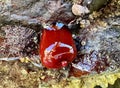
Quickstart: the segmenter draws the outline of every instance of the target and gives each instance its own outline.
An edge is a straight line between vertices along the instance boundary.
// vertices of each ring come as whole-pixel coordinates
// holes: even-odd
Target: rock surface
[[[102,86],[104,88],[114,84],[115,80],[120,77],[120,70],[119,72],[120,64],[120,57],[119,59],[120,51],[120,17],[119,19],[120,13],[120,4],[119,0],[113,0],[107,5],[98,11],[93,11],[92,13],[81,16],[76,16],[72,14],[71,8],[74,2],[79,1],[79,5],[83,1],[81,0],[27,0],[0,0],[0,54],[1,60],[6,60],[0,62],[0,76],[1,78],[0,83],[0,87],[11,88],[15,87],[16,88],[46,88],[79,88],[80,85],[83,88],[88,88],[88,86],[92,88],[98,85]],[[36,38],[41,34],[42,27],[45,23],[48,24],[55,21],[61,21],[66,24],[69,23],[71,30],[73,33],[73,37],[75,40],[76,46],[78,50],[78,55],[76,59],[69,67],[59,70],[50,70],[43,67],[40,63],[38,53],[38,47],[39,38]],[[84,0],[84,5],[89,4],[85,2],[92,0]],[[17,59],[21,60],[14,61],[12,61]],[[88,73],[90,75],[84,75]],[[72,69],[74,72],[71,73]],[[95,62],[98,60],[100,62]],[[88,71],[86,73],[83,71]],[[77,78],[72,76],[77,76]],[[5,62],[5,61],[9,61],[10,62]],[[21,52],[23,52],[22,54],[21,56]],[[97,74],[97,72],[101,74]],[[91,1],[97,1],[93,0]]]

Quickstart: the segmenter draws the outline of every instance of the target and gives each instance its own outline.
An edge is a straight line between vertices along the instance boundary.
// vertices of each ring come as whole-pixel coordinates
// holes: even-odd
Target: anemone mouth
[[[68,65],[68,61],[61,61],[61,63],[62,67],[66,67]]]

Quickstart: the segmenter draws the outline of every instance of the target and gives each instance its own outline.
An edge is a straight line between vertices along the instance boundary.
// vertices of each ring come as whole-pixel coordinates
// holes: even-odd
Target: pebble
[[[74,15],[80,16],[85,14],[88,13],[89,13],[89,12],[88,8],[77,4],[74,4],[72,7],[72,11]]]

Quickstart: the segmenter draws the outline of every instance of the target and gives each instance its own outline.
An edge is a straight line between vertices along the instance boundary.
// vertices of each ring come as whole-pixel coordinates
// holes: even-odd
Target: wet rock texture
[[[2,55],[4,55],[5,58],[6,55],[15,57],[21,55],[23,52],[25,56],[26,54],[29,55],[29,53],[30,53],[38,48],[37,41],[38,40],[34,40],[38,37],[37,36],[34,30],[27,28],[19,26],[4,26],[6,27],[2,27],[1,30],[5,32],[5,35],[4,40],[1,44],[1,46],[2,46],[0,50],[1,54]],[[34,48],[31,50],[29,48],[30,46]],[[0,56],[1,57],[3,57],[3,56]],[[34,52],[33,54],[35,54]],[[26,52],[28,53],[25,53]]]
[[[6,62],[0,60],[0,76],[2,80],[0,80],[1,84],[0,85],[1,88],[30,88],[73,88],[79,88],[80,85],[83,88],[88,88],[88,87],[92,88],[96,85],[100,85],[104,88],[108,87],[108,83],[113,85],[115,81],[120,75],[119,71],[120,65],[120,17],[119,19],[120,13],[120,0],[101,0],[100,4],[97,0],[0,0],[0,59],[9,61],[16,58],[21,60],[20,61]],[[76,59],[67,67],[63,69],[59,70],[50,70],[43,67],[39,61],[38,50],[39,46],[38,45],[40,41],[40,37],[41,31],[44,25],[55,21],[60,21],[69,26],[70,30],[73,34],[73,38],[74,38],[78,53]],[[79,15],[73,15],[72,10],[72,4],[82,5],[88,7],[91,13]],[[86,78],[82,75],[87,75]],[[91,3],[94,5],[90,6],[90,4]],[[98,5],[94,4],[98,2]],[[11,84],[10,86],[7,84]]]
[[[120,58],[118,57],[120,53],[120,41],[119,39],[120,33],[118,28],[112,28],[113,24],[110,28],[110,26],[107,26],[106,28],[98,26],[99,27],[90,28],[85,29],[80,31],[81,35],[76,38],[76,42],[78,43],[77,46],[79,50],[77,51],[79,52],[78,57],[80,59],[75,59],[75,60],[72,65],[74,67],[77,69],[87,72],[95,71],[99,73],[99,72],[104,71],[109,69],[110,70],[114,70],[120,67]],[[79,44],[81,45],[78,45]]]
[[[7,21],[20,22],[24,25],[35,24],[41,24],[50,20],[54,21],[58,20],[64,20],[65,23],[67,23],[73,19],[74,17],[70,9],[69,9],[71,6],[71,2],[66,2],[63,0],[43,0],[39,1],[35,0],[37,1],[31,0],[13,0],[9,1],[10,0],[6,1],[1,1],[0,5],[1,4],[0,8],[1,12],[0,16],[2,16],[0,17],[2,20],[2,17],[7,17],[9,19],[4,19],[4,21],[9,22]],[[63,15],[60,15],[61,14]],[[61,18],[62,16],[62,19]]]

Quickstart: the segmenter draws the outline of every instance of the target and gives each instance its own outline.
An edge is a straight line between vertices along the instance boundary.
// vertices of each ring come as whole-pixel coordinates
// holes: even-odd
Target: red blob
[[[57,23],[53,25],[52,26],[45,29],[44,29],[41,37],[40,48],[40,55],[41,61],[44,66],[48,68],[61,68],[66,66],[71,62],[73,61],[76,56],[77,53],[76,48],[74,42],[73,38],[72,40],[72,35],[68,29],[67,27],[60,23]]]

